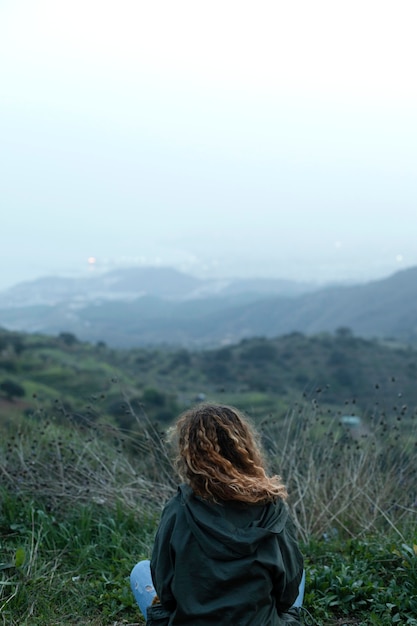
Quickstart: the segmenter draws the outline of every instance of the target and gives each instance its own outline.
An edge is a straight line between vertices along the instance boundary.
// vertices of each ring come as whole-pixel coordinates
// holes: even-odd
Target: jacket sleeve
[[[172,547],[171,538],[175,524],[176,518],[176,512],[175,501],[172,500],[167,503],[162,513],[160,523],[156,534],[151,559],[151,573],[153,582],[159,599],[164,609],[171,611],[175,609],[176,602],[172,592],[172,583],[174,575],[175,561],[175,553]]]
[[[287,611],[294,604],[299,592],[299,587],[303,573],[303,557],[299,548],[295,532],[295,527],[289,515],[282,531],[278,536],[278,540],[282,561],[282,568],[277,574],[274,587],[277,609],[279,613]]]

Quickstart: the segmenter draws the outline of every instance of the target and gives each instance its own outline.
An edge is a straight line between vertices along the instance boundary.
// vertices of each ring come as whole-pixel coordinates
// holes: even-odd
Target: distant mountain
[[[104,273],[92,272],[90,276],[81,278],[47,277],[28,282],[21,283],[0,293],[0,309],[43,305],[52,306],[64,303],[78,304],[97,303],[107,301],[129,301],[146,296],[152,296],[164,299],[180,300],[216,296],[232,296],[242,294],[251,295],[255,299],[261,295],[296,295],[317,289],[313,284],[286,280],[262,279],[200,279],[168,267],[144,267],[119,269]]]
[[[43,305],[51,306],[63,303],[82,303],[112,300],[131,300],[146,295],[151,295],[163,298],[182,298],[196,290],[201,286],[202,281],[194,277],[182,273],[170,268],[151,268],[132,268],[112,271],[104,274],[94,273],[85,278],[46,277],[33,281],[21,283],[0,294],[0,308],[7,307]]]
[[[311,293],[301,295],[295,299],[281,298],[272,298],[235,309],[229,320],[223,320],[223,333],[236,328],[245,329],[246,336],[262,335],[269,337],[277,336],[293,331],[299,331],[309,334],[335,330],[341,327],[349,327],[357,335],[370,338],[396,338],[406,342],[417,343],[417,267],[401,271],[385,279],[360,285],[345,287],[330,287]]]
[[[296,331],[311,334],[333,331],[341,327],[349,327],[356,335],[371,338],[395,338],[402,342],[417,344],[417,267],[401,271],[385,279],[360,285],[325,288],[301,292],[303,286],[283,281],[205,281],[165,268],[151,268],[127,271],[121,270],[75,283],[48,279],[18,286],[2,294],[0,302],[0,326],[11,329],[54,334],[64,331],[73,333],[81,339],[92,341],[104,341],[111,345],[123,347],[158,344],[184,345],[190,347],[215,346],[234,343],[242,339],[256,336],[275,337]]]

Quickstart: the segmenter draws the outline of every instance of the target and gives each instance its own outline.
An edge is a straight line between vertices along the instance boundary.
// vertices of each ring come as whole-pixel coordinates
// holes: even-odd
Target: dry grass
[[[342,427],[339,414],[322,414],[317,403],[310,404],[306,402],[289,413],[284,424],[270,420],[263,423],[263,435],[271,454],[273,468],[283,476],[289,488],[291,507],[301,537],[306,541],[310,538],[337,532],[345,536],[358,538],[367,534],[377,534],[388,530],[396,532],[402,540],[406,541],[400,529],[416,527],[417,521],[417,420],[414,415],[395,415],[390,418],[382,417],[376,412],[362,419],[360,426],[354,429]]]
[[[288,414],[284,423],[269,419],[261,424],[262,435],[274,470],[282,474],[289,487],[292,512],[302,540],[337,532],[353,537],[393,530],[405,541],[401,529],[417,523],[417,464],[415,460],[415,445],[417,441],[416,418],[403,413],[390,419],[375,412],[363,420],[361,428],[355,432],[344,430],[340,424],[340,416],[332,414],[321,415],[319,404],[305,401]],[[128,511],[157,513],[175,489],[177,480],[162,433],[144,415],[138,416],[132,412],[136,420],[136,430],[125,432],[108,424],[86,423],[69,423],[66,428],[48,419],[29,419],[17,432],[8,439],[0,452],[0,482],[24,496],[41,498],[52,511],[81,503],[94,502],[110,508],[121,504]]]
[[[142,523],[145,518],[156,520],[166,500],[175,491],[177,480],[163,434],[144,415],[136,416],[135,430],[126,432],[104,423],[70,422],[64,424],[38,416],[23,421],[16,432],[6,434],[0,444],[0,486],[14,498],[17,518],[25,502],[33,517],[32,528],[26,526],[26,556],[23,581],[19,568],[4,569],[0,593],[0,622],[13,626],[47,624],[103,626],[137,626],[141,623],[136,608],[132,607],[126,577],[135,559],[130,548],[134,541],[136,554],[149,552],[153,535]],[[273,470],[281,473],[289,487],[291,509],[301,537],[306,542],[313,538],[381,536],[394,533],[405,544],[409,544],[417,526],[417,489],[415,453],[416,431],[414,416],[383,417],[375,412],[363,419],[363,428],[357,437],[341,428],[338,414],[322,414],[319,405],[305,401],[288,414],[284,422],[270,418],[259,425]],[[106,555],[106,577],[86,595],[102,593],[107,617],[94,617],[101,607],[92,606],[89,617],[83,612],[83,599],[74,587],[72,600],[61,606],[61,621],[35,621],[33,615],[50,612],[50,597],[68,593],[68,582],[79,577],[79,568],[91,558],[91,570],[98,582],[104,563],[98,551],[105,549],[110,540],[124,564],[113,566],[113,556]],[[94,523],[83,510],[91,502],[105,514],[96,527],[93,551],[90,536]],[[64,533],[63,548],[46,545],[45,536],[53,537],[56,528],[57,535]],[[76,599],[80,601],[77,614],[86,616],[77,622],[65,617]],[[79,560],[63,571],[63,554],[78,552]],[[360,620],[346,618],[332,622],[329,617],[328,625],[361,624]],[[133,521],[132,526],[120,532],[119,523],[129,523],[129,516]],[[72,523],[77,525],[77,536],[69,522],[68,511],[73,512]],[[120,604],[124,606],[125,620],[117,619]],[[39,597],[48,598],[47,607],[39,607]],[[32,596],[26,597],[28,581],[32,584]],[[128,531],[135,538],[122,545]],[[6,540],[11,528],[4,528]]]
[[[13,489],[17,494],[42,500],[50,510],[59,510],[66,507],[93,502],[111,509],[121,502],[126,511],[136,511],[140,502],[141,514],[157,510],[174,491],[176,484],[174,472],[161,436],[154,426],[145,417],[139,421],[136,432],[125,432],[108,424],[84,423],[69,423],[64,427],[50,419],[40,420],[27,420],[0,450],[0,470],[1,484]]]

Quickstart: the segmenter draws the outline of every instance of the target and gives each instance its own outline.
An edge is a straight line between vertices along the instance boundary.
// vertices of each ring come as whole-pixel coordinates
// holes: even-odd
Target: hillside
[[[115,347],[128,348],[139,346],[169,345],[197,348],[231,345],[245,338],[260,336],[271,338],[298,331],[310,335],[322,332],[333,332],[341,327],[348,327],[357,335],[366,338],[393,338],[405,344],[417,345],[417,267],[402,271],[385,279],[360,285],[327,287],[320,289],[278,281],[205,282],[169,269],[148,268],[148,270],[122,270],[76,284],[49,279],[18,287],[0,297],[0,326],[14,330],[52,334],[68,331],[83,340],[92,342],[103,341]]]
[[[214,350],[150,349],[114,350],[103,344],[87,344],[67,332],[55,337],[0,331],[0,524],[3,552],[0,567],[3,617],[10,626],[53,624],[73,626],[75,615],[91,626],[142,624],[127,579],[134,561],[149,557],[161,507],[176,488],[177,478],[166,436],[167,427],[180,410],[202,400],[231,403],[249,413],[256,423],[270,470],[283,476],[290,493],[289,504],[305,556],[306,572],[305,621],[331,626],[346,624],[416,624],[416,479],[417,351],[355,337],[346,328],[335,333],[308,337],[297,332],[276,339],[254,338]]]
[[[40,409],[62,416],[71,415],[80,420],[110,419],[125,425],[133,416],[126,417],[125,401],[134,402],[139,411],[145,410],[151,418],[163,422],[171,420],[181,409],[201,397],[236,404],[255,416],[264,416],[271,411],[282,416],[303,396],[326,407],[341,408],[347,404],[344,412],[371,414],[377,405],[395,413],[406,403],[410,412],[417,406],[417,352],[410,348],[394,347],[352,336],[348,330],[341,330],[334,335],[326,334],[309,337],[296,333],[274,339],[254,338],[223,348],[201,351],[150,349],[114,350],[102,344],[93,345],[78,341],[74,335],[64,333],[54,338],[38,335],[28,335],[4,331],[0,332],[0,416],[9,421],[14,414],[29,414]]]

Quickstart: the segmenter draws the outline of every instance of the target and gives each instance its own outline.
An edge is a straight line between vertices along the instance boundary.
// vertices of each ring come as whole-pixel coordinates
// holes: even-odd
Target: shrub
[[[25,391],[24,387],[14,381],[10,379],[5,379],[0,384],[0,390],[6,397],[9,401],[13,401],[14,398],[22,397],[25,395]]]

